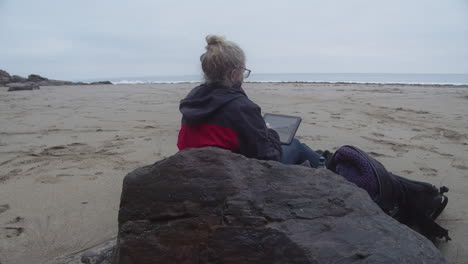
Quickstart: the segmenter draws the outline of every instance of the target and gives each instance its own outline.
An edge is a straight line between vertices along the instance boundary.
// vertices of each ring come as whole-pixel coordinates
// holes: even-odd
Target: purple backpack
[[[344,177],[349,181],[354,183],[359,187],[367,191],[370,196],[377,205],[386,213],[399,221],[415,230],[433,241],[437,238],[445,238],[447,242],[450,238],[448,235],[448,230],[435,223],[435,220],[440,214],[448,203],[448,198],[443,194],[449,190],[444,186],[438,189],[434,186],[428,183],[410,180],[400,176],[388,172],[382,164],[363,151],[353,146],[346,145],[341,147],[332,155],[327,158],[327,168],[336,173]]]

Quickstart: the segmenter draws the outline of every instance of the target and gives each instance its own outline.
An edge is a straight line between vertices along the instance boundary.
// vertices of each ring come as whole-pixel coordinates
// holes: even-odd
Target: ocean
[[[468,85],[468,74],[404,74],[382,73],[257,73],[253,73],[245,82],[327,82],[334,83],[338,82],[351,83],[391,83],[414,84],[441,84],[464,85]],[[170,76],[158,76],[136,77],[112,78],[109,80],[115,84],[159,83],[201,82],[202,75],[174,75]]]

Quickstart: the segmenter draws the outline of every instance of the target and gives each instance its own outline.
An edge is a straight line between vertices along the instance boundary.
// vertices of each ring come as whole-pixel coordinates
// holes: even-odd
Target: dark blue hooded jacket
[[[250,100],[242,89],[230,88],[215,84],[202,84],[191,91],[185,99],[181,100],[179,108],[182,114],[182,126],[179,133],[177,146],[181,150],[188,148],[197,148],[211,146],[228,149],[235,153],[239,153],[249,158],[254,158],[266,160],[274,160],[279,161],[281,158],[281,145],[278,134],[274,130],[267,128],[261,113],[260,107]]]

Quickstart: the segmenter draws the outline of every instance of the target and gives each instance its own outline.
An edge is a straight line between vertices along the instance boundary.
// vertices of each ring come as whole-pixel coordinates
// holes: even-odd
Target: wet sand
[[[51,263],[54,258],[76,252],[115,236],[117,231],[117,216],[123,176],[135,168],[152,163],[177,152],[176,143],[180,120],[177,104],[195,84],[154,84],[150,85],[118,85],[43,87],[37,91],[7,92],[5,88],[0,88],[0,264]],[[439,245],[443,253],[453,263],[468,263],[468,87],[395,85],[274,83],[244,84],[247,94],[267,112],[298,115],[304,118],[296,136],[314,149],[333,149],[346,144],[355,145],[370,153],[394,173],[413,179],[450,187],[449,203],[438,222],[449,230],[453,241]]]

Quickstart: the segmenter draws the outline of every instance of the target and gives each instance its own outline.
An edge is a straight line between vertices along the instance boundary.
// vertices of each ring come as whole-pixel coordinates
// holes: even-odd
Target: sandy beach
[[[133,169],[153,163],[177,152],[176,141],[180,123],[179,102],[195,84],[184,83],[178,84],[112,85],[43,87],[36,91],[8,92],[6,88],[0,88],[0,264],[52,263],[55,258],[79,251],[116,236],[118,209],[123,177]],[[304,118],[296,136],[313,149],[334,149],[346,144],[356,145],[378,159],[392,172],[409,178],[449,187],[449,204],[437,222],[448,229],[453,240],[438,246],[447,259],[455,263],[468,263],[468,86],[450,86],[374,84],[246,83],[244,88],[251,99],[261,106],[263,112],[297,115]]]

